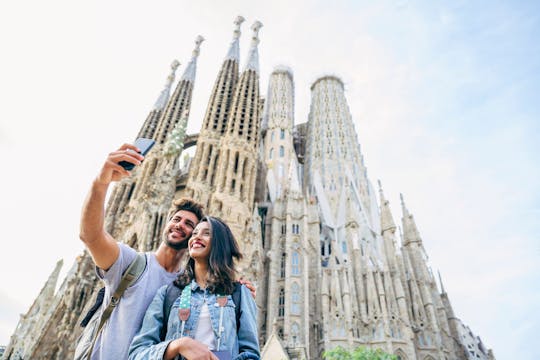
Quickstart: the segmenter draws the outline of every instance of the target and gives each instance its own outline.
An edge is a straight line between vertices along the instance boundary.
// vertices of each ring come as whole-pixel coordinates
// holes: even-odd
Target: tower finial
[[[242,16],[237,16],[237,17],[234,22],[235,26],[234,35],[233,33],[233,38],[226,56],[226,60],[230,59],[238,61],[239,57],[239,40],[241,33],[240,29],[241,25],[245,20]]]
[[[179,61],[175,59],[170,65],[171,71],[167,78],[165,85],[154,105],[154,110],[160,110],[164,108],[169,98],[170,94],[170,90],[175,78],[175,73],[177,69],[180,65]]]
[[[199,35],[198,35],[195,41],[196,46],[192,53],[192,57],[196,57],[199,55],[200,51],[200,47],[201,43],[206,39],[203,36]]]
[[[245,67],[244,71],[248,70],[252,70],[258,73],[259,71],[258,49],[258,45],[260,41],[258,35],[259,31],[263,25],[260,21],[256,21],[251,27],[253,33],[251,41],[251,46],[249,51],[248,60]]]
[[[259,21],[257,20],[251,27],[251,28],[253,31],[252,44],[258,44],[259,42],[258,34],[259,30],[263,27],[263,24]]]
[[[245,21],[245,18],[239,15],[235,20],[234,23],[236,26],[234,32],[234,39],[239,39],[241,32],[240,28],[242,23]]]
[[[182,76],[181,80],[192,81],[192,82],[195,80],[197,59],[200,53],[200,47],[201,43],[206,39],[200,35],[199,34],[195,40],[195,47],[193,51],[192,52],[192,57],[185,70],[183,75]]]

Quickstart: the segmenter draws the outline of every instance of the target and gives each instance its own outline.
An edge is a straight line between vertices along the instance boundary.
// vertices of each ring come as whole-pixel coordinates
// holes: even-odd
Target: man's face
[[[185,248],[187,247],[187,241],[191,236],[193,230],[198,222],[198,218],[194,213],[184,210],[180,210],[174,214],[171,219],[167,224],[164,233],[165,238],[168,245],[176,249]]]

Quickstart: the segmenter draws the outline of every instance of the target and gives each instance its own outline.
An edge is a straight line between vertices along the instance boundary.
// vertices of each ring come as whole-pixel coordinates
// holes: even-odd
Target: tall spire
[[[395,232],[396,228],[390,209],[388,200],[385,199],[382,187],[381,181],[378,179],[379,192],[380,196],[381,218],[381,229],[382,233],[388,230]]]
[[[403,194],[400,193],[401,204],[402,208],[402,212],[403,236],[403,245],[406,245],[412,242],[418,242],[422,247],[422,241],[419,234],[417,227],[412,214],[410,214],[405,204]]]
[[[439,281],[441,288],[441,294],[445,294],[446,293],[444,287],[441,276],[439,269],[437,272],[438,273]]]
[[[165,106],[169,98],[171,86],[175,79],[175,75],[176,69],[180,66],[180,62],[176,59],[170,64],[171,71],[167,78],[165,85],[154,105],[153,110],[162,110]]]
[[[154,105],[147,117],[136,138],[144,137],[145,138],[153,138],[157,128],[158,122],[163,110],[168,102],[170,95],[171,86],[175,79],[175,75],[176,69],[180,66],[180,62],[175,59],[171,64],[171,71],[167,78],[165,85]]]
[[[235,26],[235,28],[233,38],[226,56],[226,60],[230,59],[238,61],[239,59],[239,40],[241,33],[240,29],[241,25],[245,20],[242,16],[237,16],[237,17],[234,22]]]
[[[204,39],[200,35],[196,39],[196,44],[193,55],[187,68],[179,82],[177,84],[174,92],[168,102],[161,116],[157,125],[157,130],[154,138],[158,144],[164,144],[169,134],[176,126],[182,115],[186,110],[189,112],[196,73],[196,62],[200,49],[200,45]]]
[[[259,71],[258,45],[260,41],[258,37],[258,33],[260,29],[261,29],[263,25],[260,21],[256,21],[251,27],[253,31],[253,35],[251,41],[251,46],[249,51],[248,58],[244,71],[252,70],[258,73]]]
[[[192,81],[192,82],[195,80],[197,61],[200,51],[200,47],[201,43],[206,39],[200,35],[198,35],[195,41],[196,46],[195,47],[192,53],[192,57],[182,76],[181,80]]]

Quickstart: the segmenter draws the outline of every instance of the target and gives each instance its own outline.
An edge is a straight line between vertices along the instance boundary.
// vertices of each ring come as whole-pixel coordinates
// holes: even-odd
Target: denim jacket
[[[165,341],[160,342],[160,332],[163,325],[163,304],[166,294],[166,286],[162,286],[159,290],[147,310],[140,330],[133,340],[129,352],[129,360],[135,360],[150,359],[161,360],[169,343],[181,336],[181,322],[178,316],[180,297],[174,301],[170,313]],[[255,303],[249,291],[245,286],[241,286],[241,298],[240,323],[237,333],[235,306],[232,296],[228,296],[227,304],[224,308],[223,323],[224,330],[221,336],[221,343],[220,350],[230,350],[233,360],[260,359],[256,317],[257,312]],[[217,342],[219,324],[220,308],[216,301],[216,295],[200,288],[197,283],[193,280],[190,285],[192,289],[190,317],[185,323],[184,336],[194,337],[202,305],[205,297],[209,308],[212,327]]]

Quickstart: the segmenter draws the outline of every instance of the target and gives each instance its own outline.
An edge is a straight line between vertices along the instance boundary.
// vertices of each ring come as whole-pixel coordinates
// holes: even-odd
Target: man
[[[100,334],[92,353],[92,359],[127,359],[129,346],[140,326],[147,308],[159,288],[171,282],[177,277],[181,266],[180,262],[187,247],[187,242],[195,226],[203,216],[202,206],[193,200],[183,199],[173,202],[174,208],[170,214],[163,233],[164,239],[155,253],[148,253],[146,269],[135,283],[127,289]],[[107,306],[114,291],[117,287],[125,270],[136,256],[137,252],[125,244],[118,243],[104,228],[105,211],[104,207],[107,190],[112,182],[121,180],[131,174],[117,163],[126,161],[135,165],[140,165],[144,157],[138,153],[139,149],[129,144],[125,144],[116,151],[109,154],[97,177],[93,182],[89,193],[83,205],[80,229],[80,237],[87,247],[97,268],[98,275],[105,283],[105,298],[103,306]],[[189,348],[188,352],[193,354],[206,353],[208,349],[199,349],[200,344],[186,340],[185,345]],[[248,283],[251,292],[255,294],[254,288]]]

